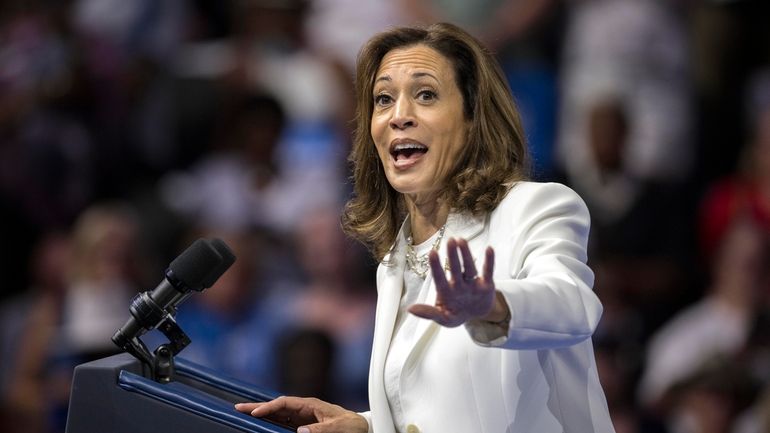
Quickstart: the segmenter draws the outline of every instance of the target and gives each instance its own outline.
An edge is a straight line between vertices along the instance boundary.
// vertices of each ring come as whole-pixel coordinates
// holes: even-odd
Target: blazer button
[[[420,430],[417,426],[413,424],[409,424],[406,429],[406,433],[419,433],[420,431]]]

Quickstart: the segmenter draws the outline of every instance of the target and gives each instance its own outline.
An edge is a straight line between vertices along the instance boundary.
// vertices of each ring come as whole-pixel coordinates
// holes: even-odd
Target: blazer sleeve
[[[478,321],[469,321],[465,326],[474,341],[480,345],[514,349],[547,349],[574,345],[590,337],[596,328],[602,313],[602,305],[592,289],[594,276],[587,264],[587,247],[590,219],[586,205],[578,195],[566,186],[554,183],[546,184],[530,183],[516,186],[490,217],[490,242],[496,245],[496,249],[510,248],[509,260],[498,265],[508,269],[495,271],[495,288],[501,292],[511,312],[511,319],[506,328]]]

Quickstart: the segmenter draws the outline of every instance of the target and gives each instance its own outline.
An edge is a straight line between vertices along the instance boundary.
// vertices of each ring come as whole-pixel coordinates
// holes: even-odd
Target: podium
[[[274,393],[258,389],[252,385],[227,377],[212,370],[175,356],[191,342],[174,318],[177,306],[192,294],[209,288],[235,261],[235,255],[221,239],[201,239],[197,240],[170,264],[164,273],[165,279],[153,290],[140,293],[135,296],[129,308],[131,315],[125,324],[112,336],[112,341],[126,352],[77,366],[74,371],[66,428],[66,433],[144,433],[187,432],[226,433],[245,432],[268,433],[287,433],[295,430],[238,412],[234,407],[234,403],[268,401],[278,396]],[[169,340],[151,352],[140,338],[145,333],[157,329]]]
[[[259,389],[250,384],[233,379],[182,358],[176,358],[174,379],[165,384],[152,379],[150,368],[127,352],[76,366],[74,373],[66,429],[66,433],[137,433],[182,432],[233,433],[237,432],[288,433],[295,430],[238,412],[234,408],[234,403],[267,401],[279,396],[273,392]]]

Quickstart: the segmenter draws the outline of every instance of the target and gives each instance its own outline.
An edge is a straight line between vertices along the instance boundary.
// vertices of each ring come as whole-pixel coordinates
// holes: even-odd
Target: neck
[[[407,210],[410,216],[411,231],[414,244],[419,244],[430,238],[434,234],[446,223],[449,211],[448,205],[444,202],[436,198],[425,200],[419,200],[410,196],[406,196],[406,204]]]

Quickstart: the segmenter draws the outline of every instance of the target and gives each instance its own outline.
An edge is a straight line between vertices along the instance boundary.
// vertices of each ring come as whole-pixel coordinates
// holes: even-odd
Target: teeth
[[[394,151],[400,151],[410,149],[426,149],[427,147],[423,145],[415,143],[402,143],[404,144],[399,144],[394,147]]]

